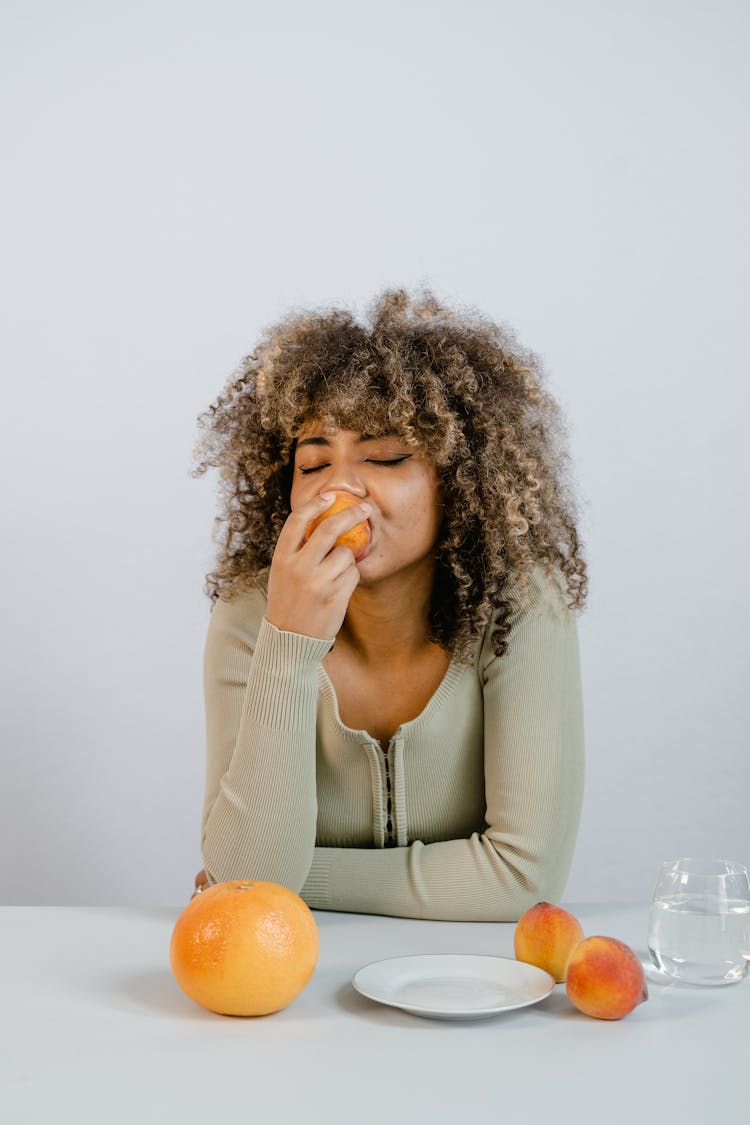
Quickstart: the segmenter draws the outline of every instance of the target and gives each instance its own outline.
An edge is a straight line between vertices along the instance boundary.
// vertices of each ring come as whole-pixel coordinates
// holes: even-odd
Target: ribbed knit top
[[[491,620],[472,666],[452,662],[421,715],[397,728],[385,754],[378,740],[364,730],[353,730],[341,722],[335,689],[321,662],[334,642],[280,630],[265,619],[267,571],[260,573],[251,589],[215,602],[209,621],[204,658],[207,764],[201,842],[209,883],[244,877],[278,882],[298,892],[312,908],[448,920],[513,921],[536,900],[559,901],[571,863],[580,816],[584,770],[583,711],[576,621],[557,585],[538,567],[532,580],[531,598],[512,615],[507,653],[497,658],[490,645]]]

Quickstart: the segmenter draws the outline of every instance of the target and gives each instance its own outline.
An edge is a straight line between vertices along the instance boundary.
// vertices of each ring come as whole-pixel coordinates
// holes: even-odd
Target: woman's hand
[[[199,893],[200,893],[209,886],[207,874],[204,868],[195,876],[195,890],[191,896],[191,900]]]
[[[334,498],[331,493],[318,496],[290,513],[278,538],[269,573],[266,619],[278,629],[322,639],[334,639],[341,628],[351,596],[361,577],[351,549],[344,546],[334,546],[336,539],[368,516],[371,510],[370,504],[360,504],[343,509],[321,522],[305,543],[305,531],[310,522],[329,507]]]

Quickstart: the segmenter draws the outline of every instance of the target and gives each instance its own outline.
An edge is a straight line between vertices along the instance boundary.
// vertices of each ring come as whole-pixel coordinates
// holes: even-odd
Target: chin
[[[360,580],[359,585],[367,585],[368,582],[388,576],[383,573],[385,562],[384,556],[376,551],[374,553],[371,547],[360,559],[356,560],[356,564],[360,572]]]

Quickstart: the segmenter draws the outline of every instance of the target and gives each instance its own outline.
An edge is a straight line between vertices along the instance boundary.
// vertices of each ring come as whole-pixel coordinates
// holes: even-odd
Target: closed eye
[[[367,459],[367,463],[370,463],[382,466],[391,466],[400,464],[413,455],[405,455],[398,458],[390,460],[383,460]],[[300,474],[305,475],[316,472],[326,467],[326,463],[312,468],[299,468]]]
[[[400,465],[401,461],[407,461],[412,454],[405,452],[403,457],[392,457],[385,461],[379,461],[372,457],[368,457],[367,459],[371,465]]]

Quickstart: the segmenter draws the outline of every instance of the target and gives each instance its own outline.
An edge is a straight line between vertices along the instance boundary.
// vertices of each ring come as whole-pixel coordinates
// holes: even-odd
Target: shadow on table
[[[540,1017],[552,1016],[556,1019],[579,1016],[562,991],[556,991],[535,1005],[472,1019],[449,1020],[421,1016],[390,1005],[382,1004],[364,997],[350,984],[341,987],[335,994],[335,1000],[338,1007],[347,1013],[381,1025],[404,1027],[408,1025],[425,1029],[431,1028],[438,1032],[441,1028],[476,1027],[483,1025],[505,1026],[518,1030],[526,1026],[532,1027]]]
[[[202,1008],[189,999],[180,989],[169,969],[156,969],[119,976],[111,981],[112,997],[124,1007],[139,1009],[142,1013],[157,1018],[171,1018],[176,1017],[192,1019],[198,1021],[212,1019],[215,1015]]]
[[[337,990],[334,997],[337,1008],[351,1015],[382,1025],[387,1025],[397,1027],[404,1027],[404,1021],[411,1022],[420,1018],[402,1010],[377,1003],[361,995],[350,982],[342,985]],[[421,1023],[430,1023],[435,1021],[420,1020]]]
[[[287,1007],[263,1016],[236,1016],[213,1012],[200,1006],[183,993],[169,969],[130,973],[108,981],[109,991],[107,998],[110,1007],[115,1006],[130,1010],[136,1009],[147,1018],[190,1020],[195,1023],[214,1022],[218,1019],[246,1023],[292,1017],[296,1022],[320,1019],[323,1010],[321,1006],[309,1006],[317,1003],[304,990]],[[97,991],[100,998],[102,993],[101,988]]]

